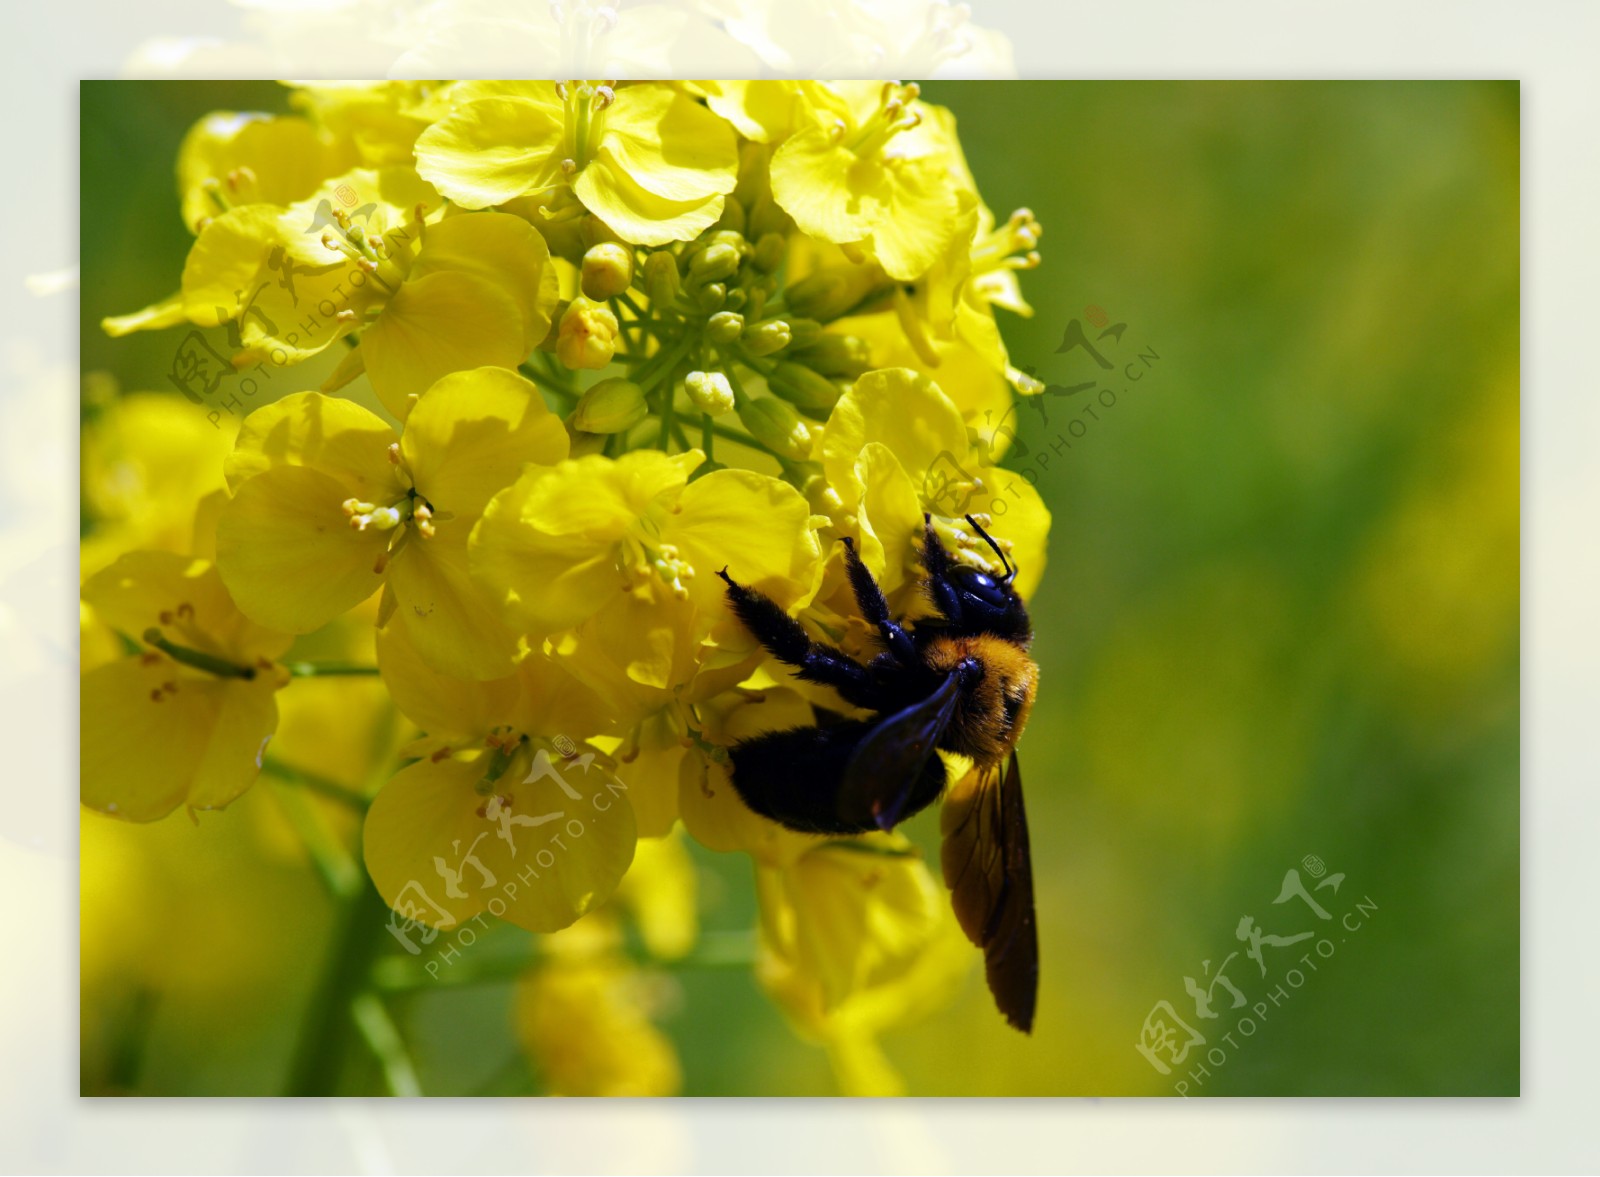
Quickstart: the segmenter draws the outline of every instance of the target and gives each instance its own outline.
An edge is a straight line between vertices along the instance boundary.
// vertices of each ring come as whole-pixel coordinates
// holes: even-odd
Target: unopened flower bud
[[[587,250],[583,257],[581,286],[584,295],[592,300],[603,301],[626,292],[631,284],[634,270],[632,252],[627,246],[616,242],[603,242]]]
[[[797,351],[812,346],[823,337],[822,325],[815,320],[793,316],[786,316],[791,335],[790,350]]]
[[[680,275],[675,257],[664,249],[650,253],[646,259],[643,269],[645,288],[652,304],[663,307],[670,305],[676,298],[680,289]]]
[[[643,391],[638,385],[624,378],[611,378],[597,383],[584,392],[573,413],[574,427],[581,431],[598,434],[608,434],[622,432],[642,421],[649,411]]]
[[[706,327],[707,336],[713,341],[719,343],[729,343],[739,338],[745,327],[743,316],[733,311],[722,311],[711,316]]]
[[[691,402],[702,412],[714,416],[721,415],[735,408],[735,398],[728,378],[722,372],[697,370],[689,373],[684,382],[685,390]]]
[[[720,310],[726,302],[726,287],[721,283],[711,283],[701,289],[696,298],[696,303],[703,312],[710,313]]]
[[[785,320],[773,319],[749,326],[744,333],[744,345],[749,352],[756,356],[765,356],[780,351],[789,345],[792,339],[790,326]]]
[[[776,453],[793,460],[803,460],[810,456],[812,444],[810,431],[793,406],[774,397],[762,397],[745,401],[738,409],[739,418],[755,439]]]
[[[832,410],[842,392],[833,382],[810,368],[796,362],[784,361],[778,363],[767,378],[769,386],[774,393],[802,409],[817,410]]]
[[[822,268],[788,288],[786,299],[789,307],[802,316],[825,322],[848,314],[874,293],[888,285],[887,279],[877,267],[866,265],[841,265]]]
[[[707,246],[695,254],[691,260],[689,277],[691,284],[718,282],[733,275],[737,271],[740,261],[740,253],[736,247],[725,242],[719,242]]]
[[[754,265],[764,273],[773,273],[782,265],[787,254],[787,244],[784,238],[776,233],[767,233],[757,241],[753,257]]]
[[[851,379],[857,378],[870,368],[870,349],[867,343],[858,337],[834,334],[823,334],[813,343],[806,347],[797,359],[824,376]]]
[[[573,300],[561,320],[556,348],[557,357],[566,367],[574,369],[600,369],[608,365],[614,356],[619,332],[618,321],[607,307],[581,297]]]

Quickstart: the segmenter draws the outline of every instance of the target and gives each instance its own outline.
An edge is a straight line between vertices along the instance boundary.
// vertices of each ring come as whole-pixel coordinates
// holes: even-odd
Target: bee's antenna
[[[1013,566],[997,543],[971,515],[966,515],[965,519],[979,535],[991,548],[1002,562],[1007,574],[1005,578],[1007,582],[1014,580],[1017,574],[1017,569]]]

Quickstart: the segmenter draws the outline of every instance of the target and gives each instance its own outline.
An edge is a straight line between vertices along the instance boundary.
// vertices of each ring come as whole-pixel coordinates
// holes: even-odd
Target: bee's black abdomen
[[[872,819],[850,820],[842,817],[840,792],[846,768],[862,739],[876,724],[872,721],[847,720],[829,727],[810,727],[770,733],[737,743],[730,749],[733,785],[749,808],[787,827],[801,832],[825,834],[855,834],[878,830]],[[944,762],[935,756],[928,761],[912,789],[903,814],[908,817],[933,802],[945,786]]]

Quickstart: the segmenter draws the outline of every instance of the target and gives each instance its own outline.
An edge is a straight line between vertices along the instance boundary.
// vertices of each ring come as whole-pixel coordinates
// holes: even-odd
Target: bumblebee
[[[885,597],[848,537],[843,540],[848,578],[858,607],[882,648],[864,665],[835,646],[815,640],[773,600],[722,573],[729,607],[766,650],[807,680],[834,688],[845,701],[873,716],[854,720],[819,709],[819,725],[773,732],[738,742],[730,750],[732,784],[750,809],[796,831],[837,835],[889,830],[947,792],[946,766],[937,749],[968,756],[975,768],[948,793],[942,816],[942,866],[956,915],[967,936],[985,952],[987,981],[999,1009],[1013,1027],[1030,1033],[1036,1005],[1038,962],[1029,840],[1016,749],[1034,701],[1039,670],[1027,653],[1033,632],[1025,606],[1013,588],[1017,569],[972,515],[966,521],[1000,558],[1004,578],[953,560],[926,515],[922,548],[923,588],[936,614],[906,626],[891,618]]]

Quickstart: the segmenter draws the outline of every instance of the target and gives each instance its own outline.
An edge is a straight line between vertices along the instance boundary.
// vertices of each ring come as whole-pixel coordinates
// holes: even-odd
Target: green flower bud
[[[749,326],[744,333],[744,343],[748,351],[755,356],[764,356],[780,351],[791,343],[791,331],[788,323],[780,319],[771,319]]]
[[[786,320],[789,324],[791,336],[790,349],[796,351],[810,347],[823,338],[823,328],[816,320],[790,316]]]
[[[756,243],[753,259],[754,265],[764,273],[772,273],[781,267],[787,255],[787,243],[783,237],[776,233],[766,233]]]
[[[606,306],[581,297],[573,300],[561,319],[556,346],[557,357],[567,368],[596,370],[606,367],[614,356],[619,333],[619,326],[615,317]]]
[[[712,283],[702,288],[696,297],[696,304],[703,312],[710,313],[720,310],[726,302],[726,287],[720,283]]]
[[[643,391],[637,384],[623,378],[612,378],[598,382],[584,392],[573,413],[573,422],[576,429],[593,434],[610,434],[624,431],[639,423],[649,412]]]
[[[706,329],[708,337],[718,343],[729,343],[740,337],[744,330],[744,320],[742,315],[732,311],[722,311],[711,316]]]
[[[736,247],[725,242],[717,242],[706,247],[695,254],[690,263],[689,281],[695,285],[717,282],[733,275],[738,269],[740,262],[740,252]]]
[[[796,362],[784,361],[778,363],[767,378],[769,386],[774,393],[802,409],[815,410],[829,410],[835,405],[841,394],[840,388],[830,380],[810,368]]]
[[[680,276],[675,256],[664,250],[656,250],[646,258],[643,269],[645,288],[652,304],[665,308],[676,299],[680,289]]]
[[[796,358],[822,375],[854,380],[870,368],[870,349],[867,343],[858,337],[834,334],[823,334],[816,342],[806,347]]]
[[[810,429],[791,404],[773,397],[762,397],[746,401],[738,407],[739,418],[752,437],[776,453],[794,460],[804,460],[810,456],[812,446]]]
[[[721,415],[735,408],[735,398],[728,378],[722,372],[697,370],[689,373],[684,382],[685,389],[689,399],[701,412],[714,416]]]
[[[825,322],[847,315],[871,295],[890,283],[877,267],[865,265],[841,265],[824,267],[789,287],[786,297],[789,307],[802,316]]]
[[[627,291],[631,285],[634,271],[632,251],[626,246],[616,242],[603,242],[592,247],[583,255],[581,285],[584,296],[596,301],[604,301]]]

